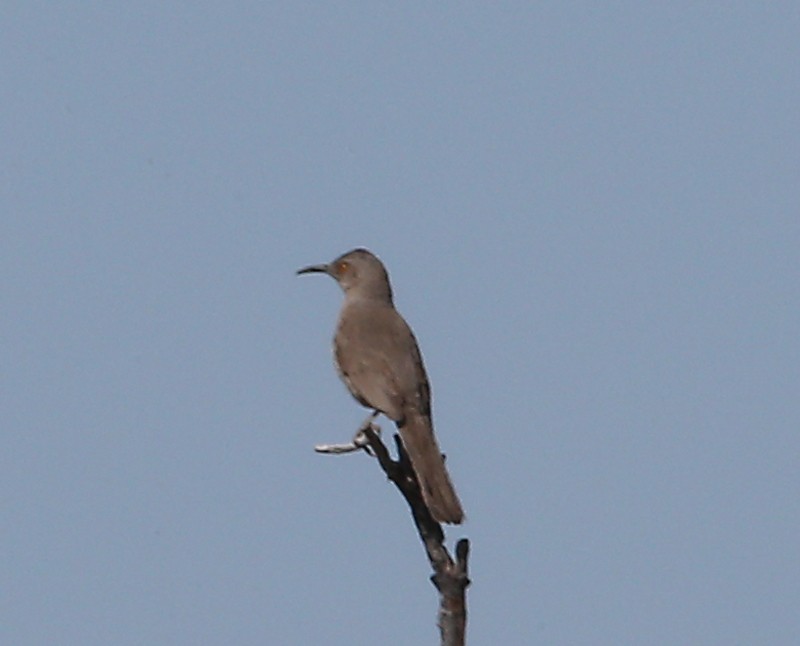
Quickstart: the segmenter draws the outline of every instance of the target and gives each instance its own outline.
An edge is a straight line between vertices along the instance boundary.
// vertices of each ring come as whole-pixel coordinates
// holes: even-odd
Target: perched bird
[[[382,413],[395,422],[421,488],[424,500],[434,518],[440,522],[458,524],[464,519],[463,509],[450,479],[434,434],[431,414],[430,387],[416,339],[407,323],[394,307],[391,287],[386,269],[379,259],[368,250],[360,248],[345,253],[329,264],[313,265],[300,269],[297,273],[326,273],[337,281],[345,295],[334,338],[334,357],[338,373],[355,399],[366,407]]]

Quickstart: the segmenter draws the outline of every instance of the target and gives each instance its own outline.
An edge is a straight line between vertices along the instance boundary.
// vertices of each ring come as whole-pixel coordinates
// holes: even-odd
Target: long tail
[[[430,418],[413,410],[407,417],[399,430],[405,448],[418,479],[424,499],[434,518],[439,522],[454,524],[460,524],[464,518],[464,513],[460,502],[446,469],[444,461],[435,438]]]

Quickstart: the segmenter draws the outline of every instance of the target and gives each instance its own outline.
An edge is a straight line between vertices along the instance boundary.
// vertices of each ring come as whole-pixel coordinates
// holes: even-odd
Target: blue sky
[[[435,425],[469,518],[447,537],[472,539],[469,637],[475,644],[792,644],[800,642],[800,414],[798,254],[800,243],[799,8],[793,3],[466,3],[214,4],[10,2],[0,8],[0,67],[3,95],[0,235],[2,378],[0,642],[12,644],[435,644],[436,593],[404,504],[367,456],[319,457],[312,445],[348,439],[365,414],[336,379],[329,342],[341,297],[332,280],[294,277],[294,269],[367,246],[389,266],[398,306],[417,333],[433,387]]]

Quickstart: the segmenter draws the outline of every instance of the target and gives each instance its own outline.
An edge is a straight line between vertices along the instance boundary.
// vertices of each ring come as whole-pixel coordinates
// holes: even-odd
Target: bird
[[[380,259],[366,248],[356,248],[341,255],[330,263],[311,265],[298,270],[297,274],[322,273],[334,278],[344,292],[344,299],[339,315],[334,338],[334,361],[338,374],[354,398],[375,414],[381,413],[395,423],[417,479],[426,505],[436,521],[451,524],[460,524],[464,518],[463,508],[450,478],[433,430],[431,406],[431,390],[417,341],[410,327],[394,306],[392,289],[387,271]]]

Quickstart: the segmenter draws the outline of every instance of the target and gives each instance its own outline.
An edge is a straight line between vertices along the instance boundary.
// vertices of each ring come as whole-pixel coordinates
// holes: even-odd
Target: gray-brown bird
[[[298,270],[298,274],[315,272],[328,274],[338,282],[345,295],[334,338],[334,359],[340,376],[355,399],[365,406],[383,414],[395,422],[417,478],[425,501],[434,518],[440,522],[460,524],[465,516],[450,479],[433,431],[429,384],[418,345],[411,329],[394,307],[391,287],[386,269],[378,258],[366,249],[359,248],[345,253],[329,264],[314,265]]]

